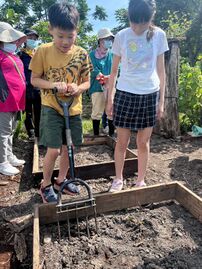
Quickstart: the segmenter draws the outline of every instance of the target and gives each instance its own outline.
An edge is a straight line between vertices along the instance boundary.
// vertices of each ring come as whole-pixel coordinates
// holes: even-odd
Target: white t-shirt
[[[155,27],[153,36],[148,42],[146,37],[148,30],[145,31],[142,35],[138,36],[134,32],[131,28],[127,28],[122,30],[116,34],[112,49],[113,54],[121,57],[120,77],[118,78],[117,89],[127,92],[138,94],[147,94],[152,93],[159,90],[159,85],[160,83],[156,68],[157,56],[164,53],[165,51],[169,50],[165,32],[159,28]]]

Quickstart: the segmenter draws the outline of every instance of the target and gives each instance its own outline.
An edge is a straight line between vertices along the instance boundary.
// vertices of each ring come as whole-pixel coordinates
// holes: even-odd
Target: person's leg
[[[62,145],[61,153],[60,157],[59,172],[57,179],[58,184],[59,183],[63,182],[67,175],[67,173],[69,169],[69,162],[67,149],[67,145]]]
[[[49,185],[51,184],[51,179],[53,172],[55,164],[55,162],[59,154],[60,150],[61,149],[51,148],[47,148],[47,150],[46,154],[44,158],[43,165],[43,186],[44,188]]]
[[[94,135],[99,135],[99,131],[100,121],[102,117],[105,107],[105,100],[104,93],[102,92],[96,92],[91,95],[92,103],[92,112],[91,116],[93,123],[93,127]]]
[[[0,173],[4,174],[5,175],[14,175],[20,172],[19,171],[19,170],[12,166],[8,161],[8,155],[11,155],[12,153],[12,140],[11,140],[13,129],[13,122],[15,118],[15,113],[11,113],[7,112],[7,113],[0,112]]]
[[[17,124],[17,112],[13,113],[12,112],[11,127],[12,132],[11,132],[9,137],[8,140],[7,154],[7,158],[9,162],[11,165],[16,167],[17,166],[23,166],[21,165],[25,164],[25,160],[21,159],[18,159],[13,153],[13,137]]]
[[[104,130],[108,125],[107,114],[106,116],[105,110],[102,116],[102,126]]]
[[[11,137],[12,129],[12,113],[7,112],[9,113],[0,112],[0,163],[4,163],[7,162],[7,158],[8,142],[10,135]]]
[[[25,123],[24,121],[25,125],[25,126],[28,136],[31,137],[33,136],[33,132],[34,128],[32,118],[32,110],[33,100],[31,99],[26,98],[26,106],[25,110],[26,114]]]
[[[33,102],[34,120],[35,136],[35,137],[39,137],[39,128],[40,122],[41,106],[41,99],[40,94],[36,89],[37,93],[35,93],[35,98]]]
[[[130,129],[121,128],[117,128],[117,142],[116,144],[114,157],[115,159],[115,170],[116,176],[109,191],[112,192],[119,191],[122,189],[123,185],[123,169],[125,160],[126,150],[129,143],[130,139],[131,132]]]
[[[152,133],[153,127],[149,127],[138,131],[136,140],[138,153],[138,177],[136,182],[137,186],[139,184],[144,185],[144,181],[146,172],[149,155],[150,149],[150,138]]]
[[[114,134],[115,126],[114,128],[113,120],[108,119],[109,132],[109,136],[113,136]]]
[[[117,142],[116,144],[114,157],[115,159],[115,164],[116,178],[119,179],[123,180],[123,170],[125,158],[127,146],[128,146],[130,139],[131,132],[130,129],[118,128],[117,129]]]

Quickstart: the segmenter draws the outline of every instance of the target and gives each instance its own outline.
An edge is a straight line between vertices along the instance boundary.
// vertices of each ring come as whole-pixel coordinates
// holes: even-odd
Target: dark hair
[[[65,1],[64,1],[60,3],[56,3],[50,6],[48,13],[49,21],[51,26],[60,28],[64,30],[74,30],[77,28],[79,21],[79,14],[75,6],[71,5],[70,5]]]
[[[154,15],[156,11],[156,4],[155,0],[130,0],[128,8],[128,16],[131,23],[146,23],[150,21]]]
[[[128,8],[128,13],[129,21],[132,23],[138,23],[136,24],[143,23],[148,23],[153,17],[156,11],[156,4],[155,0],[130,0]],[[150,41],[154,34],[154,32],[155,26],[151,24],[147,33],[147,41]]]

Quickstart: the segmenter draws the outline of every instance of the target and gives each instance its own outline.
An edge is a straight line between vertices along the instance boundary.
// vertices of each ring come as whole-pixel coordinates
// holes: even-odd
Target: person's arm
[[[114,54],[113,59],[112,67],[108,83],[108,87],[107,92],[108,90],[107,97],[107,101],[106,114],[110,117],[112,116],[113,112],[112,110],[113,106],[114,93],[115,89],[116,80],[117,78],[119,65],[121,57]]]
[[[160,96],[158,109],[157,113],[158,119],[162,118],[163,117],[164,109],[165,90],[165,78],[166,80],[165,67],[164,54],[165,53],[161,54],[157,57],[157,72],[160,82]]]
[[[58,92],[62,93],[66,93],[67,91],[67,84],[64,82],[53,82],[45,80],[42,78],[42,74],[33,73],[32,71],[31,79],[31,83],[34,87],[38,87],[38,88],[50,90],[51,89],[57,88]]]

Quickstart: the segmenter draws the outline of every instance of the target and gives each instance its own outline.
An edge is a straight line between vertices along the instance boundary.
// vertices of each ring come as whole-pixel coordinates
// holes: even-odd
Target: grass
[[[93,132],[92,120],[90,119],[82,119],[83,133],[84,134],[90,134],[88,133],[92,134]]]

